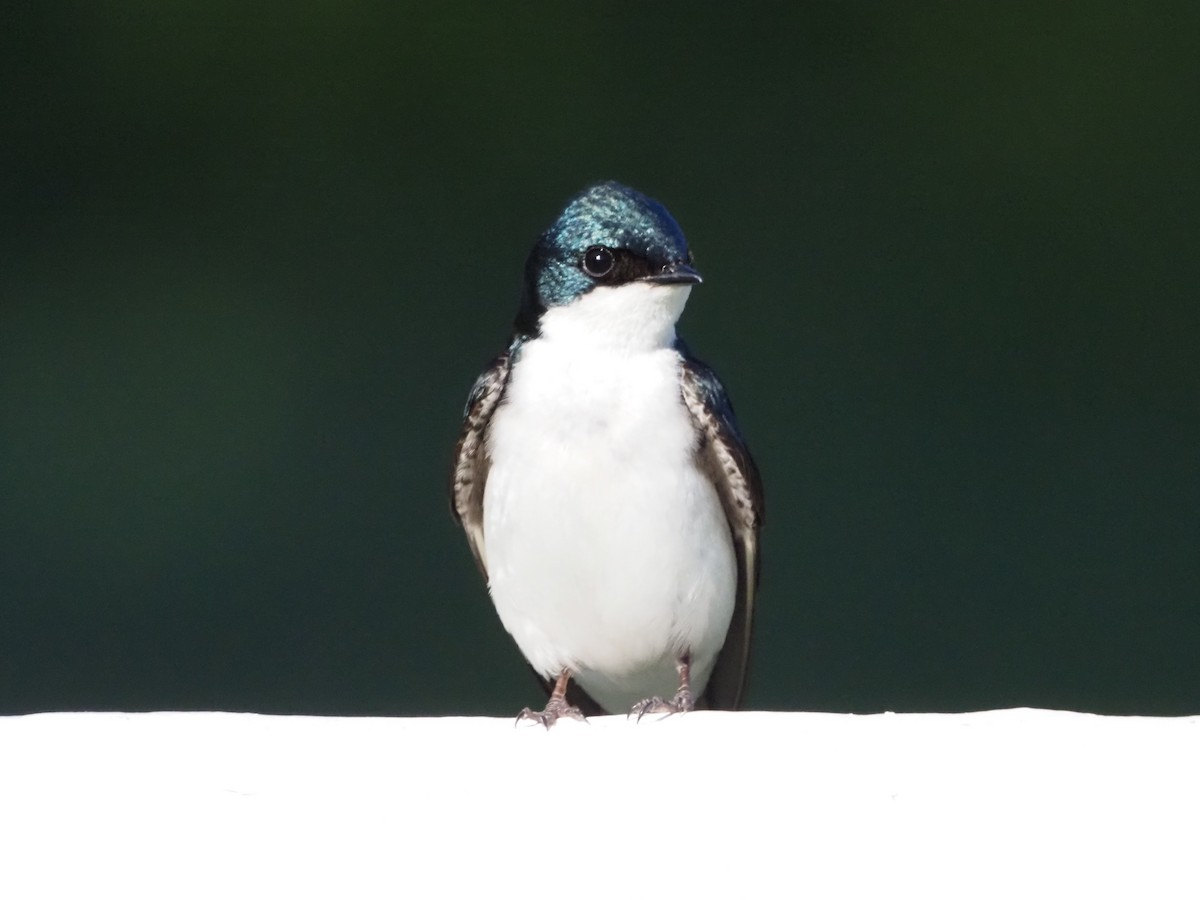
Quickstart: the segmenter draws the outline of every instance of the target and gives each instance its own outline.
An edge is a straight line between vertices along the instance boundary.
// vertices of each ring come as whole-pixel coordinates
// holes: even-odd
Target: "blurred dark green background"
[[[506,341],[525,252],[570,195],[594,179],[619,178],[665,201],[686,229],[707,281],[694,294],[681,331],[726,380],[768,485],[768,529],[751,706],[819,710],[954,710],[1026,704],[1123,713],[1200,713],[1200,264],[1200,82],[1194,5],[1068,4],[797,4],[787,16],[730,5],[444,5],[209,2],[17,4],[0,30],[3,95],[0,275],[0,711],[185,708],[360,714],[515,713],[538,693],[495,615],[445,503],[445,481],[465,395],[479,369]]]

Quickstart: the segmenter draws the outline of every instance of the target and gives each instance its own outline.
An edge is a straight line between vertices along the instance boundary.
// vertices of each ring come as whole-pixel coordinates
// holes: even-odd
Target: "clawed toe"
[[[567,688],[571,675],[570,670],[564,668],[558,676],[545,709],[541,712],[537,712],[527,707],[517,716],[514,725],[524,720],[529,720],[540,724],[548,729],[561,718],[572,718],[586,723],[586,718],[578,707],[570,704],[566,699]]]
[[[569,704],[564,700],[557,700],[552,698],[543,711],[537,712],[527,707],[517,716],[514,725],[524,720],[532,721],[542,725],[548,729],[561,718],[570,718],[585,722],[586,718],[578,707]]]
[[[633,705],[628,715],[636,715],[636,720],[640,721],[645,714],[663,714],[667,716],[679,713],[691,712],[694,708],[694,700],[690,691],[681,690],[670,701],[657,696],[648,698]]]
[[[640,701],[634,704],[628,715],[636,715],[638,722],[644,715],[661,713],[665,716],[692,711],[696,705],[691,688],[690,670],[691,664],[690,655],[685,655],[677,660],[676,666],[679,677],[679,688],[671,700],[665,700],[658,695]]]

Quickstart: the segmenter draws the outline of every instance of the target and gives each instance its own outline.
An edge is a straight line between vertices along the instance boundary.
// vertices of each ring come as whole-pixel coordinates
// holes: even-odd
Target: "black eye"
[[[594,278],[600,278],[606,275],[612,270],[614,263],[614,257],[612,251],[602,246],[593,246],[586,249],[583,257],[582,268],[590,276]]]

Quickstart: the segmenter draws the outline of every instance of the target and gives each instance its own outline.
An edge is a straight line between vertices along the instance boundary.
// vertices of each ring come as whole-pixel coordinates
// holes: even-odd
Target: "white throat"
[[[675,325],[683,311],[691,290],[691,284],[674,284],[662,285],[638,281],[615,287],[597,287],[568,304],[552,306],[544,311],[540,320],[541,337],[559,343],[634,352],[670,347],[675,342]]]

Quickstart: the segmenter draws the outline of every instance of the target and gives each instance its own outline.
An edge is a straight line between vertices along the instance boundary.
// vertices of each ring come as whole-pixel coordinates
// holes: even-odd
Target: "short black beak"
[[[682,262],[664,264],[661,274],[647,276],[643,280],[656,284],[699,284],[703,282],[699,273],[689,264]]]

